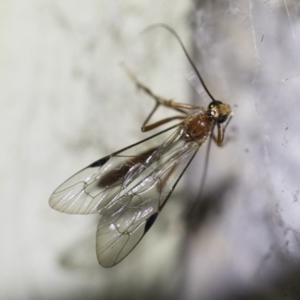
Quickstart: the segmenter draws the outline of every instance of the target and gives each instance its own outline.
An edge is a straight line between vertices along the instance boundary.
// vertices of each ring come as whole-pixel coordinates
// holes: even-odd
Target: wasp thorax
[[[210,116],[207,115],[202,113],[196,113],[187,118],[184,123],[185,133],[185,139],[188,140],[192,140],[196,141],[201,144],[207,137],[212,127],[213,122]]]
[[[225,122],[232,111],[230,106],[229,105],[217,100],[211,102],[208,107],[208,115],[213,118],[216,122],[221,123]]]

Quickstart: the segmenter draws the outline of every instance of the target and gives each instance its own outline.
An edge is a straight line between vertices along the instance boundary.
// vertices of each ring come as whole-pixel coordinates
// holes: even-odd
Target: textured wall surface
[[[197,1],[193,20],[195,26],[193,31],[194,51],[198,66],[212,94],[217,98],[230,104],[235,109],[235,115],[227,131],[228,143],[222,148],[212,147],[210,154],[210,163],[202,205],[199,209],[199,216],[197,225],[188,238],[189,249],[185,264],[186,298],[208,299],[299,299],[299,260],[300,254],[299,233],[300,225],[299,188],[300,184],[299,159],[299,77],[300,64],[299,53],[299,3],[295,1]],[[193,175],[202,164],[194,162],[190,171]],[[188,183],[192,186],[197,186],[197,180],[191,175]]]
[[[48,199],[55,188],[74,173],[101,157],[137,141],[147,135],[141,133],[140,126],[154,103],[139,92],[118,64],[124,60],[147,82],[147,77],[154,78],[163,89],[157,91],[164,93],[163,81],[169,81],[159,72],[163,65],[163,59],[172,54],[175,42],[168,36],[174,43],[159,57],[159,53],[154,51],[152,43],[140,35],[141,31],[153,23],[164,22],[174,27],[182,23],[181,35],[188,31],[188,15],[191,3],[187,2],[177,4],[172,1],[70,1],[66,0],[52,1],[4,1],[0,2],[0,49],[1,149],[0,172],[2,181],[0,199],[0,235],[1,243],[0,252],[1,268],[0,299],[88,299],[93,297],[103,299],[126,297],[140,297],[148,291],[160,295],[159,288],[153,289],[155,283],[171,273],[170,264],[166,262],[164,273],[160,265],[169,255],[160,256],[159,248],[152,246],[151,236],[121,268],[106,270],[98,265],[95,253],[95,238],[98,216],[77,216],[61,214],[49,208]],[[176,232],[158,239],[159,246],[176,249]],[[183,67],[187,63],[181,56],[180,62]],[[164,64],[172,64],[172,57]],[[154,63],[155,56],[159,58],[160,62]],[[187,88],[186,81],[182,81],[182,86]],[[139,257],[137,264],[131,264]]]
[[[38,299],[292,299],[298,299],[299,292],[300,225],[299,184],[299,107],[300,41],[299,4],[295,1],[181,1],[76,1],[0,0],[0,98],[1,140],[0,173],[1,179],[0,202],[0,298],[9,300]],[[206,106],[209,100],[201,88],[181,49],[172,36],[161,28],[140,36],[141,31],[149,25],[164,22],[176,30],[193,56],[207,86],[215,98],[230,104],[236,113],[227,131],[228,141],[220,150],[212,143],[205,187],[192,219],[183,218],[183,213],[197,198],[205,157],[205,146],[201,151],[150,232],[139,245],[122,263],[111,269],[103,269],[98,265],[95,253],[95,233],[99,216],[79,216],[62,214],[50,209],[48,199],[55,188],[71,175],[97,159],[150,135],[139,132],[141,125],[153,105],[152,101],[136,89],[119,64],[123,60],[155,92],[167,98]],[[169,112],[161,110],[155,118],[165,117]]]

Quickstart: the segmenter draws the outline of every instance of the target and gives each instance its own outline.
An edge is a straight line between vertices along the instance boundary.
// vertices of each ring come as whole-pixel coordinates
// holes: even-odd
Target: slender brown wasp
[[[125,258],[138,243],[153,224],[182,175],[203,143],[211,136],[219,146],[223,143],[225,130],[232,116],[231,106],[214,99],[208,90],[199,72],[190,57],[176,32],[165,24],[153,25],[160,26],[170,31],[180,44],[186,56],[211,100],[207,108],[175,102],[158,96],[136,78],[132,72],[124,65],[126,71],[138,87],[155,100],[155,105],[142,126],[142,131],[148,131],[174,120],[181,120],[178,124],[139,142],[98,160],[74,175],[55,190],[49,201],[51,207],[61,212],[72,214],[86,214],[99,213],[101,217],[97,230],[96,239],[96,250],[99,263],[104,267],[112,267]],[[149,124],[151,117],[161,105],[177,111],[177,115]],[[215,127],[217,127],[217,136],[212,135]]]

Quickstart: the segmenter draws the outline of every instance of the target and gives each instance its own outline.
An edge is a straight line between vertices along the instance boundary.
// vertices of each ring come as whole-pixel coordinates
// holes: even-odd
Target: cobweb
[[[194,26],[193,37],[198,65],[213,95],[218,99],[230,104],[236,113],[227,131],[228,143],[224,148],[211,151],[209,172],[206,187],[207,201],[211,201],[205,229],[198,232],[199,244],[206,245],[205,249],[192,241],[191,256],[187,261],[187,294],[191,297],[201,294],[210,299],[230,299],[234,296],[243,299],[249,293],[257,296],[264,294],[273,299],[273,292],[292,300],[299,296],[300,230],[300,205],[299,201],[300,173],[299,132],[300,120],[298,115],[299,103],[299,90],[300,60],[299,52],[300,32],[299,14],[300,4],[294,1],[217,1],[206,2],[198,1],[193,21]],[[199,283],[199,269],[209,276]],[[189,183],[193,186],[197,185],[195,177],[191,175]],[[213,262],[212,253],[219,253],[218,262]],[[193,164],[192,175],[200,167]],[[273,283],[272,291],[266,287]],[[194,232],[190,239],[195,239]]]

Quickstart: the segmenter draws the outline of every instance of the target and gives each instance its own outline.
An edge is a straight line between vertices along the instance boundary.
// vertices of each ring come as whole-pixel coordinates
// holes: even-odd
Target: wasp
[[[117,264],[127,256],[139,242],[151,227],[169,198],[181,177],[202,145],[210,136],[220,147],[224,141],[225,131],[232,117],[232,110],[229,105],[213,98],[206,86],[199,72],[190,57],[177,33],[171,28],[164,24],[154,25],[164,27],[177,39],[196,73],[211,101],[207,108],[198,106],[175,102],[161,97],[152,92],[148,87],[138,80],[131,70],[123,64],[126,71],[138,88],[145,92],[155,101],[155,105],[141,127],[142,132],[147,132],[172,121],[179,120],[178,124],[172,126],[150,137],[104,157],[94,162],[74,175],[57,188],[50,197],[49,203],[52,208],[63,213],[74,214],[100,214],[101,218],[98,225],[96,236],[96,250],[98,261],[103,267],[111,267]],[[151,117],[161,105],[177,112],[174,116],[149,124]],[[215,136],[214,128],[218,129]]]

